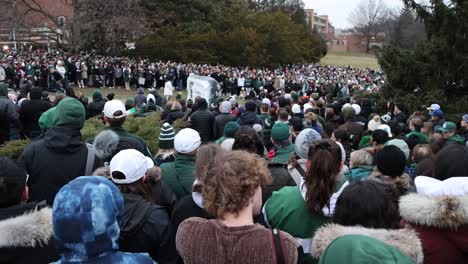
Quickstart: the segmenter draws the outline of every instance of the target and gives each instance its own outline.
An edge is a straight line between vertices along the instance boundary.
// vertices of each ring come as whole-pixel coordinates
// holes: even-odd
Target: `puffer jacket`
[[[170,219],[165,208],[151,203],[138,194],[123,194],[124,200],[124,209],[120,226],[120,250],[127,252],[137,252],[149,253],[151,257],[159,263],[176,263],[178,257],[175,247],[175,233],[172,227]]]
[[[236,121],[236,117],[230,113],[222,113],[217,116],[216,116],[214,124],[214,139],[218,139],[223,136],[224,132],[224,128],[227,123],[232,121]]]
[[[189,123],[190,123],[189,127],[197,131],[200,135],[202,142],[205,144],[209,142],[214,140],[213,131],[214,121],[214,117],[212,113],[205,108],[200,108],[190,116]]]

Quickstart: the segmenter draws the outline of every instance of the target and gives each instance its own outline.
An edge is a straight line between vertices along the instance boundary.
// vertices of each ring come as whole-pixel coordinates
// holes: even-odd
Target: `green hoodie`
[[[276,164],[280,164],[287,165],[290,157],[295,151],[295,146],[294,144],[290,144],[287,146],[283,147],[279,147],[279,148],[275,150],[275,155],[271,160],[270,162]]]
[[[82,103],[76,99],[68,97],[61,101],[56,107],[55,114],[53,118],[53,126],[57,126],[64,127],[73,128],[81,130],[84,125],[86,113],[85,109]]]
[[[447,141],[455,142],[463,145],[464,143],[465,145],[465,138],[457,134],[452,136],[448,138],[447,137]]]
[[[334,240],[327,248],[320,258],[319,264],[333,264],[337,263],[358,264],[372,264],[376,263],[383,264],[414,264],[413,260],[408,256],[402,253],[400,250],[385,243],[370,237],[362,235],[345,235]]]
[[[43,132],[46,132],[49,128],[53,127],[53,123],[54,117],[56,111],[56,107],[52,107],[41,115],[38,121],[39,126]]]
[[[92,95],[93,101],[101,101],[102,99],[102,93],[101,95],[100,91],[96,90]]]

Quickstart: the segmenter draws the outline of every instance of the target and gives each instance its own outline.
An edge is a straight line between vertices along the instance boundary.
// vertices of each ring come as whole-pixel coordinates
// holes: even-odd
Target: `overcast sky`
[[[332,24],[337,28],[345,29],[351,27],[350,23],[348,21],[349,15],[352,11],[362,0],[304,0],[306,8],[312,8],[320,15],[328,15],[330,19]],[[397,8],[401,9],[403,6],[401,0],[381,0],[390,8]]]

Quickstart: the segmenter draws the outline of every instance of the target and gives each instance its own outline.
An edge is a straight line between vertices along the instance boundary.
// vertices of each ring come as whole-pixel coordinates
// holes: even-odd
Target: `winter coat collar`
[[[452,195],[430,196],[422,194],[413,193],[400,198],[400,215],[408,222],[418,225],[430,227],[456,229],[464,225],[468,225],[468,194],[458,196]]]
[[[381,241],[400,250],[402,252],[412,258],[416,264],[423,263],[423,253],[421,241],[415,231],[408,229],[389,230],[385,229],[371,229],[358,226],[347,227],[335,224],[329,224],[317,230],[313,239],[312,240],[310,252],[313,257],[318,259],[332,242],[339,237],[347,235],[364,235]]]
[[[0,221],[0,248],[13,247],[37,247],[46,245],[53,235],[52,224],[52,210],[49,208],[43,208],[43,209],[30,212],[11,218]]]

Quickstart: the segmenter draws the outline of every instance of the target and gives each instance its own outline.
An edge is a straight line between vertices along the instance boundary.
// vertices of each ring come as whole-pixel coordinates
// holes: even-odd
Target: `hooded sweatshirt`
[[[137,91],[137,96],[136,94],[135,99],[136,107],[139,108],[144,104],[146,103],[146,96],[144,94],[144,89],[142,88],[138,88]]]
[[[102,94],[98,91],[95,91],[92,96],[93,100],[93,102],[89,103],[87,107],[87,118],[90,118],[102,114],[103,110],[104,110],[104,106],[106,102],[107,101],[102,98]]]
[[[108,180],[102,177],[97,177],[85,176],[76,179],[62,188],[58,194],[54,202],[53,213],[53,226],[57,249],[62,259],[56,263],[154,263],[146,253],[132,254],[120,252],[118,240],[120,233],[119,223],[122,217],[124,204],[122,196],[116,186]]]

